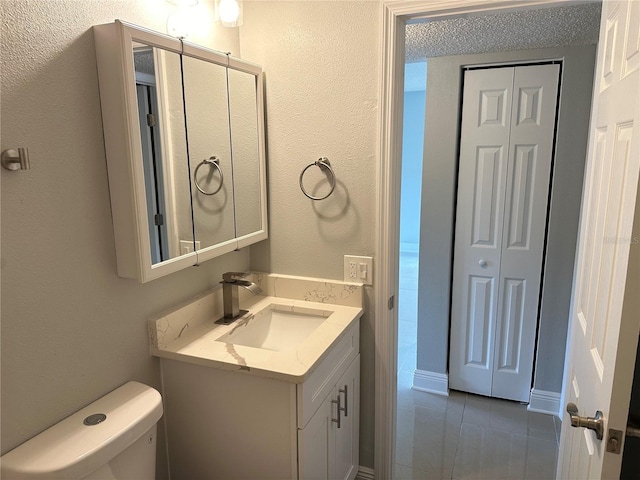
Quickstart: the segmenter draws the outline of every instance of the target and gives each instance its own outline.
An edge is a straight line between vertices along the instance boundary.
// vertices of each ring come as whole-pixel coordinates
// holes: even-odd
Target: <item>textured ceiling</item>
[[[599,30],[601,6],[600,2],[594,3],[523,11],[494,15],[472,16],[429,22],[410,24],[406,26],[406,63],[423,62],[428,58],[442,56],[565,46],[573,46],[597,43]]]

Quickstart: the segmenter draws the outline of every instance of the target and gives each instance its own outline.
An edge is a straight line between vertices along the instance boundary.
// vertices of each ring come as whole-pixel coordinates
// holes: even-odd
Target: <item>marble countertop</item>
[[[257,296],[243,300],[241,307],[253,314],[272,304],[278,304],[278,310],[305,311],[310,309],[319,310],[328,318],[294,349],[283,351],[273,351],[246,346],[227,343],[216,340],[238,327],[239,320],[229,325],[220,325],[215,323],[218,317],[212,314],[210,318],[191,323],[182,321],[179,325],[172,324],[171,317],[167,316],[151,321],[149,327],[150,332],[151,354],[158,357],[181,361],[225,370],[245,372],[251,374],[296,383],[304,382],[324,357],[330,348],[362,314],[363,310],[359,307],[307,301],[270,296]],[[186,313],[182,315],[201,316],[206,305],[201,301],[183,307]]]

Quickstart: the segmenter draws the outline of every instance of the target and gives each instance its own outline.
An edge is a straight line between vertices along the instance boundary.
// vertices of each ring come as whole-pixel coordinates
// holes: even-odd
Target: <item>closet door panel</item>
[[[504,210],[504,201],[509,145],[509,129],[511,124],[513,68],[466,71],[462,116],[458,196],[454,253],[454,263],[449,376],[451,388],[490,396],[494,359],[494,345]]]
[[[526,280],[521,278],[505,278],[502,285],[503,289],[502,294],[501,314],[502,316],[501,327],[498,333],[499,337],[496,342],[498,353],[495,365],[497,371],[504,371],[517,372],[519,369],[519,364],[522,348],[522,335],[524,315],[524,300],[526,296]]]
[[[492,391],[492,396],[525,402],[529,402],[537,321],[544,242],[546,231],[547,209],[555,127],[558,86],[559,64],[515,67],[512,112],[511,135],[507,168],[507,180],[504,211],[504,227],[502,235],[499,299],[500,308],[497,316],[495,362]]]

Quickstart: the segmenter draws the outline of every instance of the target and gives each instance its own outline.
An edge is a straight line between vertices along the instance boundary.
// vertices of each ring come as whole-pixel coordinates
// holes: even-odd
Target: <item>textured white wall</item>
[[[269,240],[251,247],[251,269],[334,279],[343,279],[343,254],[370,255],[374,252],[375,214],[376,125],[378,102],[379,6],[377,2],[306,1],[302,2],[259,1],[245,3],[244,24],[239,33],[243,58],[261,64],[266,72],[267,147],[269,182]],[[374,317],[371,290],[367,289],[367,300],[361,334],[362,370],[361,419],[361,465],[373,467],[374,371]],[[323,156],[329,157],[336,174],[337,184],[334,194],[325,200],[314,202],[305,197],[298,186],[299,175],[303,167]],[[310,191],[321,177],[311,170],[307,179]],[[321,195],[327,191],[323,184],[315,194]]]
[[[162,0],[24,0],[0,2],[2,21],[2,112],[1,148],[29,147],[32,170],[14,173],[1,169],[2,267],[2,454],[131,378],[159,388],[158,362],[148,354],[146,323],[150,317],[216,284],[224,271],[249,268],[248,252],[234,253],[144,285],[117,276],[101,118],[92,25],[122,19],[159,31],[165,31],[167,16],[174,6]],[[194,42],[239,54],[237,29],[215,29],[211,21],[203,33],[192,38]],[[199,18],[213,17],[212,2],[201,0]]]
[[[267,139],[269,178],[270,241],[262,248],[253,248],[252,267],[284,274],[293,274],[336,279],[343,279],[343,254],[372,254],[374,249],[375,175],[378,55],[378,4],[374,2],[277,2],[262,1],[245,4],[244,23],[240,33],[243,58],[261,64],[266,72]],[[323,156],[328,157],[336,173],[337,185],[333,195],[324,201],[313,202],[303,195],[298,185],[299,175],[303,167]],[[309,171],[308,184],[313,187],[315,171]],[[327,191],[322,186],[316,194],[321,195]]]

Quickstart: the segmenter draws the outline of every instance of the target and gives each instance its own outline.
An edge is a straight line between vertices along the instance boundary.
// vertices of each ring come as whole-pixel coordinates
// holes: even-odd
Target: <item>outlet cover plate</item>
[[[194,242],[195,244],[196,250],[200,250],[200,241],[184,240],[180,240],[180,249],[181,255],[184,255],[190,253],[194,251]]]
[[[344,255],[344,281],[349,282],[361,283],[365,285],[373,285],[373,257],[367,256],[362,256]]]

